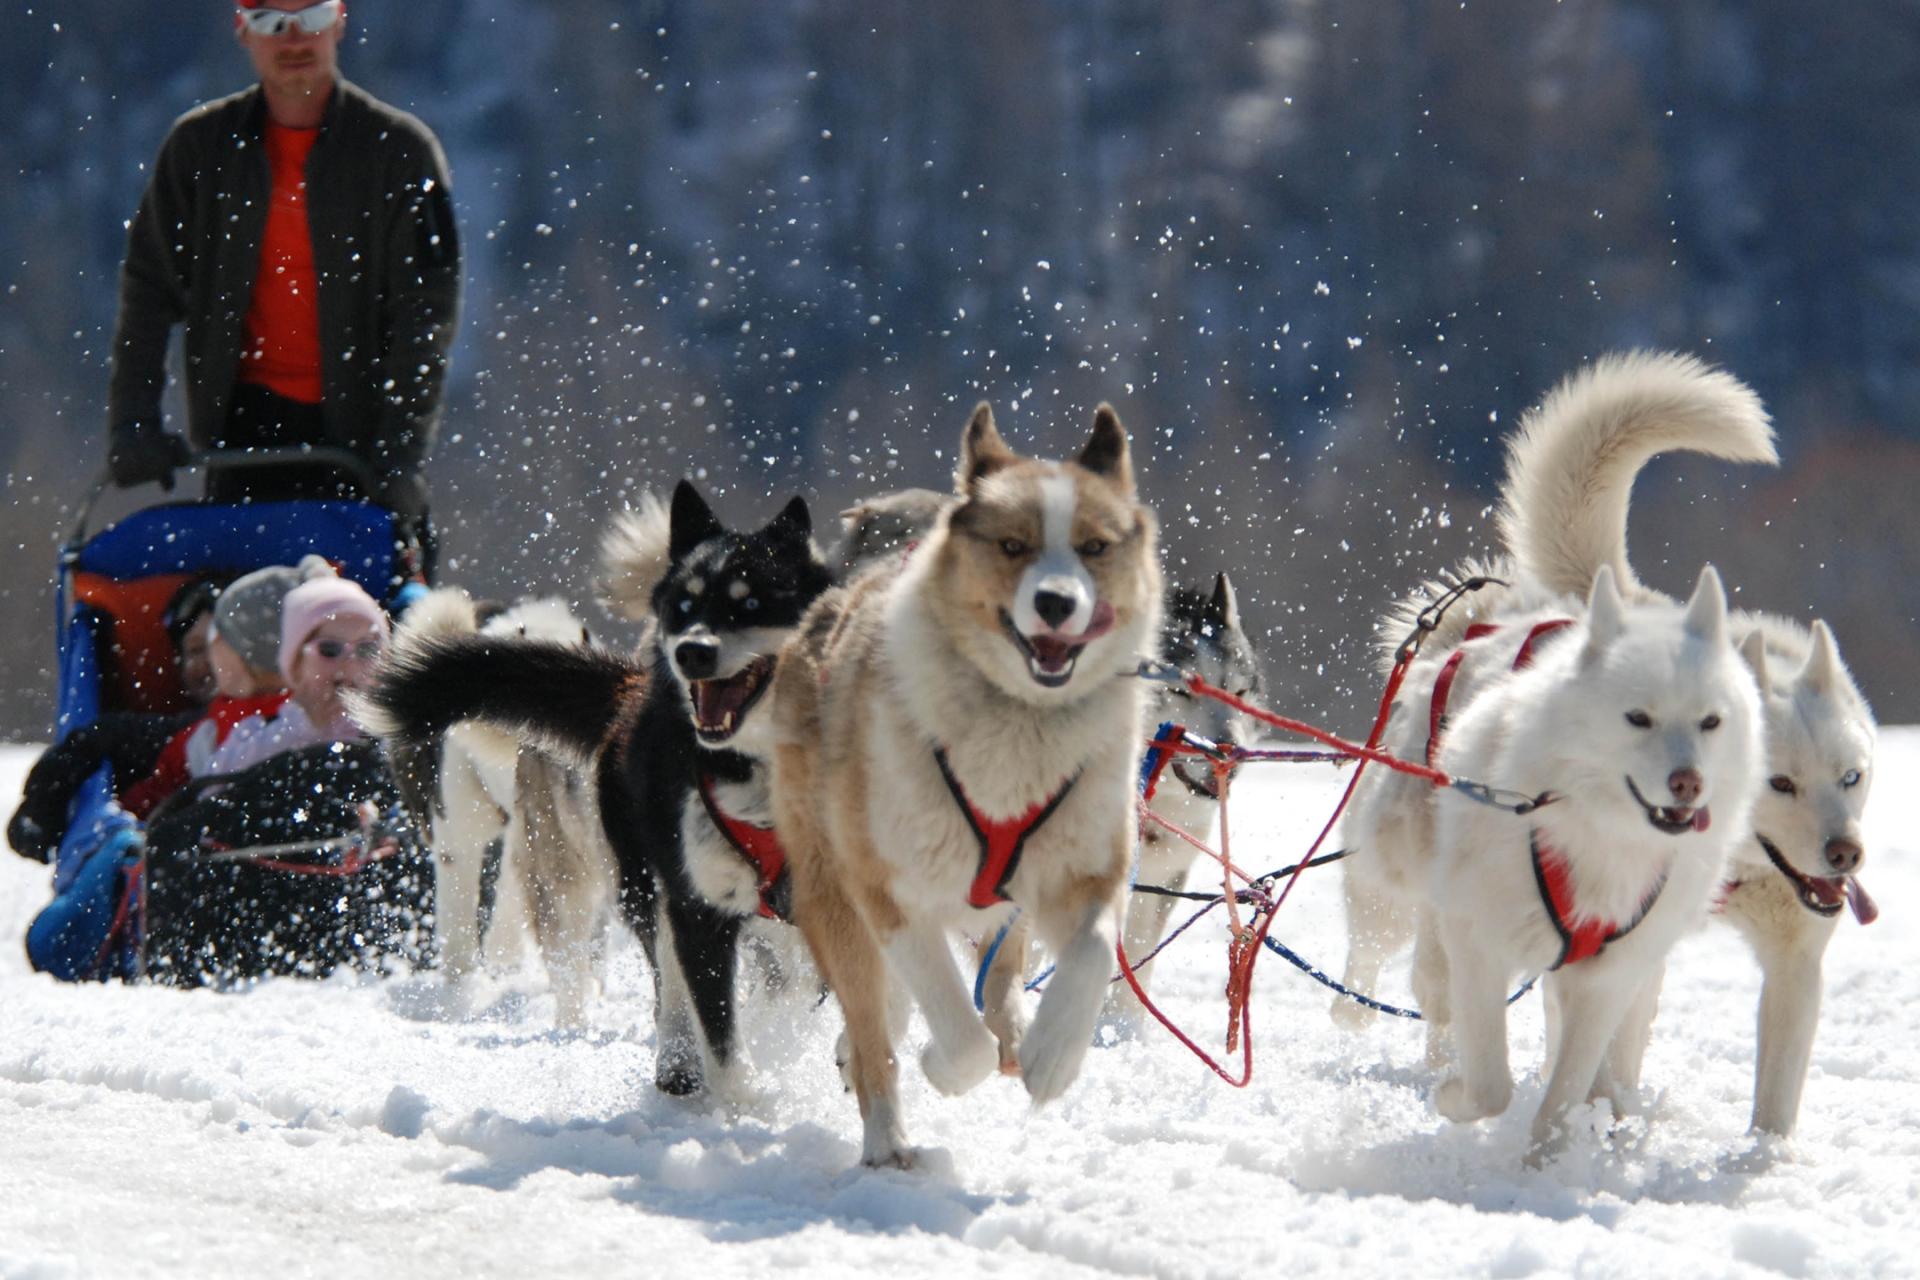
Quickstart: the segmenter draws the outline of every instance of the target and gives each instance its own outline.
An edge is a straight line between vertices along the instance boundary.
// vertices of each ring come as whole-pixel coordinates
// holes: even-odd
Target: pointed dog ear
[[[1587,604],[1587,632],[1581,660],[1583,666],[1597,660],[1621,633],[1624,628],[1624,604],[1616,586],[1611,567],[1602,565],[1595,573]]]
[[[1744,638],[1740,646],[1741,657],[1749,668],[1763,698],[1771,693],[1771,683],[1766,655],[1764,634],[1756,628]]]
[[[1688,633],[1710,643],[1723,643],[1726,635],[1728,607],[1722,580],[1712,565],[1706,565],[1702,570],[1687,604],[1684,625]]]
[[[682,479],[676,486],[671,499],[669,550],[670,560],[677,562],[683,559],[703,542],[725,531],[703,497],[690,481]]]
[[[1837,651],[1831,631],[1823,620],[1815,620],[1811,628],[1813,642],[1808,658],[1796,677],[1797,683],[1815,693],[1830,694],[1839,682],[1841,668]]]
[[[990,404],[983,400],[977,406],[963,433],[959,463],[955,475],[955,487],[958,494],[965,496],[979,479],[1014,462],[1017,456],[1007,447],[998,430]]]
[[[773,538],[805,541],[811,537],[811,523],[810,510],[803,496],[796,495],[789,502],[767,525],[764,531],[766,535]]]
[[[1078,465],[1095,474],[1107,477],[1127,492],[1133,491],[1133,485],[1127,433],[1111,404],[1103,403],[1096,410],[1091,436],[1077,459]]]
[[[1212,595],[1205,611],[1205,620],[1227,631],[1237,630],[1239,626],[1239,617],[1234,590],[1227,574],[1223,572],[1217,575]]]

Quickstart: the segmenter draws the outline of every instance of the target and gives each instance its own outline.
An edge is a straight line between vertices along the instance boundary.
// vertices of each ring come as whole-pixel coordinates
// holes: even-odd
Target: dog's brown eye
[[[1028,547],[1026,543],[1016,538],[1001,539],[999,545],[1004,554],[1011,558],[1015,558],[1026,554]]]
[[[1096,538],[1085,542],[1077,549],[1080,556],[1087,558],[1091,558],[1099,556],[1107,549],[1108,543],[1104,540]]]
[[[1716,714],[1710,714],[1700,721],[1699,727],[1702,732],[1709,732],[1714,730],[1721,726],[1721,717]]]
[[[1652,727],[1652,719],[1649,714],[1641,710],[1634,710],[1625,713],[1625,718],[1628,724],[1636,728],[1644,729]]]
[[[1776,792],[1790,796],[1797,794],[1797,787],[1793,779],[1786,775],[1774,775],[1769,780],[1770,787]]]

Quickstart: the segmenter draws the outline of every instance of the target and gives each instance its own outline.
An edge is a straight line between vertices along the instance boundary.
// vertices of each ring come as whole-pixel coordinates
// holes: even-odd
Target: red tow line
[[[1234,760],[1213,758],[1212,765],[1222,813],[1221,850],[1215,855],[1223,865],[1224,893],[1231,917],[1229,950],[1227,1055],[1239,1048],[1242,1066],[1237,1078],[1179,1027],[1148,997],[1125,952],[1124,940],[1117,938],[1115,950],[1121,973],[1143,1007],[1184,1046],[1230,1086],[1243,1089],[1251,1082],[1253,1046],[1250,1005],[1255,965],[1279,909],[1342,815],[1368,762],[1375,762],[1444,787],[1453,784],[1449,775],[1430,766],[1414,764],[1377,750],[1396,696],[1415,655],[1409,651],[1397,660],[1385,686],[1365,745],[1357,745],[1306,723],[1270,712],[1189,673],[1182,676],[1183,683],[1194,695],[1212,698],[1273,727],[1320,742],[1359,762],[1331,816],[1270,905],[1256,908],[1257,924],[1241,925],[1236,911],[1228,843],[1227,800]]]

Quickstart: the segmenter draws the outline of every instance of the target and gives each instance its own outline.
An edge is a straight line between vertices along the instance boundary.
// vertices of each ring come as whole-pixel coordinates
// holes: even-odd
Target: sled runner
[[[33,967],[67,981],[120,979],[226,984],[272,973],[318,976],[342,966],[421,961],[430,938],[431,867],[375,745],[357,742],[304,749],[270,759],[226,786],[198,784],[154,812],[151,830],[117,803],[111,757],[79,787],[54,855],[53,900],[30,924],[25,944]],[[326,499],[236,504],[173,502],[140,510],[90,536],[86,530],[105,478],[94,489],[60,557],[56,585],[58,679],[56,733],[60,740],[114,711],[161,715],[186,709],[163,613],[177,590],[197,575],[231,576],[319,553],[390,609],[417,590],[417,552],[392,513],[368,502]],[[226,466],[316,462],[357,475],[365,467],[349,453],[300,449],[200,456]]]

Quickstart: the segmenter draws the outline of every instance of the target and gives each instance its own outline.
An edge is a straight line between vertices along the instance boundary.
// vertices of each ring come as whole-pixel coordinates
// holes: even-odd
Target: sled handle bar
[[[233,470],[301,464],[324,465],[345,473],[364,495],[371,495],[377,490],[377,478],[366,460],[351,451],[333,446],[307,446],[301,445],[244,449],[211,449],[195,452],[179,470],[215,468]],[[94,509],[102,496],[113,484],[110,470],[103,468],[93,483],[63,553],[63,559],[70,563],[86,540]]]

